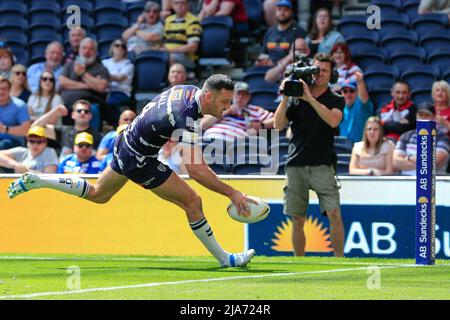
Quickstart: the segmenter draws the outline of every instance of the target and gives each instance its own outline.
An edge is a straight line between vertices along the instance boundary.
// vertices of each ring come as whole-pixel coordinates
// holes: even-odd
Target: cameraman
[[[311,189],[317,193],[321,212],[329,217],[331,239],[335,256],[343,257],[344,241],[344,230],[340,210],[339,192],[335,178],[334,161],[334,129],[337,128],[343,116],[342,111],[345,104],[343,97],[333,92],[328,86],[336,63],[329,54],[320,53],[315,55],[313,64],[320,69],[319,73],[312,75],[312,83],[309,87],[301,78],[299,85],[303,86],[304,94],[300,97],[287,97],[284,93],[284,86],[288,79],[284,79],[280,87],[280,93],[284,96],[275,113],[275,129],[282,130],[289,124],[292,131],[289,148],[289,152],[286,170],[286,185],[284,189],[284,213],[292,217],[293,225],[292,241],[295,255],[304,256],[306,241],[304,231],[304,226],[309,199],[309,190]]]

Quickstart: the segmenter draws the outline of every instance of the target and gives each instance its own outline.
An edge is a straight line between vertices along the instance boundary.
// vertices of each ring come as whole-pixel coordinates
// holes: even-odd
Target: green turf
[[[435,266],[413,266],[413,260],[336,258],[255,257],[247,268],[219,268],[214,258],[175,257],[78,256],[27,255],[28,259],[18,255],[0,255],[0,299],[25,299],[27,294],[63,292],[59,295],[44,294],[31,299],[226,299],[358,299],[450,299],[450,260],[438,260]],[[71,292],[67,284],[74,277],[67,273],[67,268],[72,266],[80,268],[80,290],[98,289],[94,292]],[[371,274],[367,268],[371,266],[379,266],[380,282],[381,288],[369,289],[367,283]],[[123,288],[113,287],[145,285],[141,287]],[[110,290],[98,290],[102,288],[113,288]]]

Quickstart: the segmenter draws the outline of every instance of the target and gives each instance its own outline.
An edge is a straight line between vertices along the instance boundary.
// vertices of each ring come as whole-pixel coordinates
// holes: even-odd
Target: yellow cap
[[[45,128],[38,126],[31,126],[28,131],[27,136],[33,135],[38,136],[43,138],[47,137],[45,135]]]
[[[81,132],[76,135],[74,144],[77,145],[81,143],[87,143],[91,145],[93,145],[93,136],[90,134],[86,132]]]
[[[123,124],[119,126],[118,126],[116,130],[117,134],[119,134],[127,128],[128,124]]]

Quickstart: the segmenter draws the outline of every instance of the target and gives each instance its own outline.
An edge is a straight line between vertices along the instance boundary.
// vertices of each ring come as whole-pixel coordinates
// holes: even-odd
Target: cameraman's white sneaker
[[[27,172],[13,182],[12,182],[8,188],[8,196],[11,200],[12,199],[18,195],[19,195],[32,189],[39,188],[40,186],[40,179],[38,175],[34,173],[28,172]]]
[[[222,267],[243,267],[247,265],[253,257],[255,254],[255,249],[251,249],[240,253],[232,254],[231,254],[226,262],[222,264]]]

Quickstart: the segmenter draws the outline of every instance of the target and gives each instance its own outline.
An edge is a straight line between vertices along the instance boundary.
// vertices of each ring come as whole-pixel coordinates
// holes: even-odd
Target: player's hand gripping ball
[[[244,223],[253,223],[261,221],[265,219],[268,215],[270,211],[270,207],[266,202],[261,199],[257,197],[248,197],[258,202],[256,204],[249,202],[248,203],[250,215],[246,217],[238,214],[238,211],[235,205],[231,202],[227,207],[227,211],[230,217],[237,221]]]

